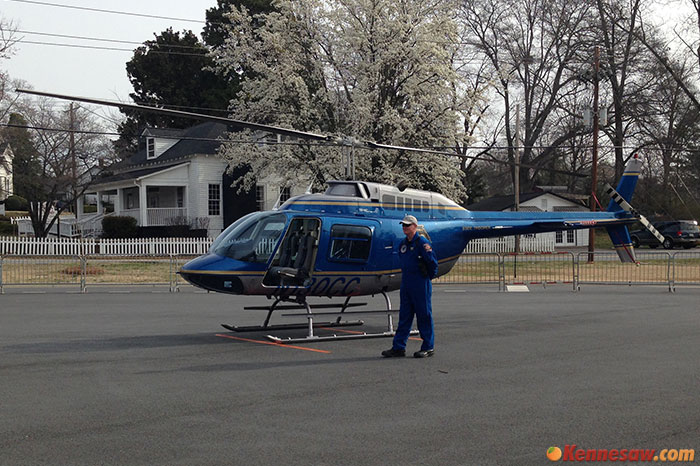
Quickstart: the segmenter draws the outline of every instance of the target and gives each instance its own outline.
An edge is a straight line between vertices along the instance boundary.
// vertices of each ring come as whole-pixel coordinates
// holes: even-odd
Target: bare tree
[[[642,0],[596,0],[596,5],[599,25],[597,35],[602,45],[601,71],[599,78],[607,87],[607,94],[612,99],[608,115],[611,123],[603,129],[613,148],[614,153],[615,179],[619,178],[622,174],[626,160],[631,154],[625,152],[625,140],[636,127],[634,121],[646,114],[648,106],[645,97],[649,88],[654,80],[647,70],[652,69],[659,71],[653,64],[653,58],[646,50],[636,35],[642,27],[641,17],[644,12]]]
[[[15,115],[22,115],[15,120],[23,123],[7,128],[27,132],[31,138],[31,147],[24,148],[28,153],[15,152],[15,161],[25,158],[27,163],[13,169],[16,180],[21,178],[23,185],[19,187],[29,203],[29,213],[36,237],[45,237],[64,210],[68,208],[86,191],[100,167],[99,159],[113,159],[110,141],[103,135],[104,129],[96,120],[93,114],[79,106],[58,106],[48,99],[41,98],[36,100],[18,99],[13,107]],[[20,168],[23,172],[17,173]]]
[[[501,100],[504,116],[503,125],[507,159],[513,162],[516,146],[521,146],[521,163],[542,167],[551,163],[551,159],[561,156],[560,149],[568,140],[586,131],[581,125],[560,126],[553,118],[564,102],[583,91],[572,65],[585,62],[590,53],[591,28],[588,20],[591,10],[586,2],[560,2],[553,0],[527,0],[523,2],[508,0],[477,0],[464,3],[464,18],[472,33],[473,46],[487,58],[494,74],[494,92]],[[521,187],[533,187],[539,170],[521,170]],[[515,140],[515,102],[521,103],[521,142]]]
[[[7,59],[11,56],[13,47],[18,40],[15,24],[0,16],[0,60]],[[0,100],[5,100],[5,93],[9,78],[7,74],[3,70],[0,66]]]

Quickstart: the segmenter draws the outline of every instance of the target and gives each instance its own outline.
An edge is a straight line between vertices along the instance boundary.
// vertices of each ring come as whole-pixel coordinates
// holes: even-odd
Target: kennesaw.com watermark
[[[618,461],[623,462],[647,462],[651,461],[658,462],[694,462],[695,458],[695,449],[664,449],[660,450],[652,449],[588,449],[578,448],[577,445],[565,445],[563,451],[558,447],[551,447],[547,450],[546,457],[553,462],[562,461],[589,462],[598,462],[607,461],[614,462]]]

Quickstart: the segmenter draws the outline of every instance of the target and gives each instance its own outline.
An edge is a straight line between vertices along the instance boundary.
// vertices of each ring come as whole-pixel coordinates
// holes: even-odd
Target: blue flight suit
[[[406,237],[400,242],[398,254],[402,273],[402,278],[400,292],[400,302],[399,323],[393,341],[393,349],[400,350],[405,350],[415,314],[419,332],[423,341],[421,350],[431,350],[434,346],[433,324],[431,299],[432,289],[431,279],[437,276],[438,263],[434,251],[425,251],[424,244],[431,244],[417,233],[411,242]],[[420,256],[424,262],[427,276],[423,275],[419,266]]]

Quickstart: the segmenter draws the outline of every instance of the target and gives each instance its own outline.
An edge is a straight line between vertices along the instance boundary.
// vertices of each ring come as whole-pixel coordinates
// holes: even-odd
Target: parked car
[[[700,240],[700,231],[697,221],[691,220],[682,220],[678,221],[661,221],[653,223],[654,227],[664,236],[664,240],[661,244],[657,238],[653,235],[645,228],[637,230],[631,231],[630,234],[633,246],[636,248],[642,245],[647,245],[651,248],[657,248],[660,244],[666,249],[672,249],[677,246],[681,246],[687,249],[695,247]]]

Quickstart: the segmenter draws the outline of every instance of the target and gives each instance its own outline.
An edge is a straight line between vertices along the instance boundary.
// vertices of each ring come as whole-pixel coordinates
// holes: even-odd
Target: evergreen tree
[[[31,136],[26,128],[20,128],[14,126],[26,126],[27,122],[22,115],[16,113],[12,113],[9,118],[8,126],[2,130],[2,139],[9,144],[14,154],[13,164],[13,182],[14,186],[13,193],[26,199],[34,199],[36,195],[41,189],[42,180],[40,176],[41,170],[41,164],[39,160],[39,154],[32,140]]]
[[[237,89],[237,83],[218,75],[211,69],[214,63],[208,55],[208,49],[192,31],[177,32],[169,28],[142,46],[136,49],[132,58],[126,65],[127,74],[134,89],[130,96],[137,104],[152,105],[210,114],[225,115],[228,104]],[[159,127],[182,128],[192,125],[192,119],[182,119],[145,113],[127,112],[127,118],[119,127],[120,137],[116,144],[117,150],[122,154],[133,152],[137,147],[137,138],[146,126]]]

